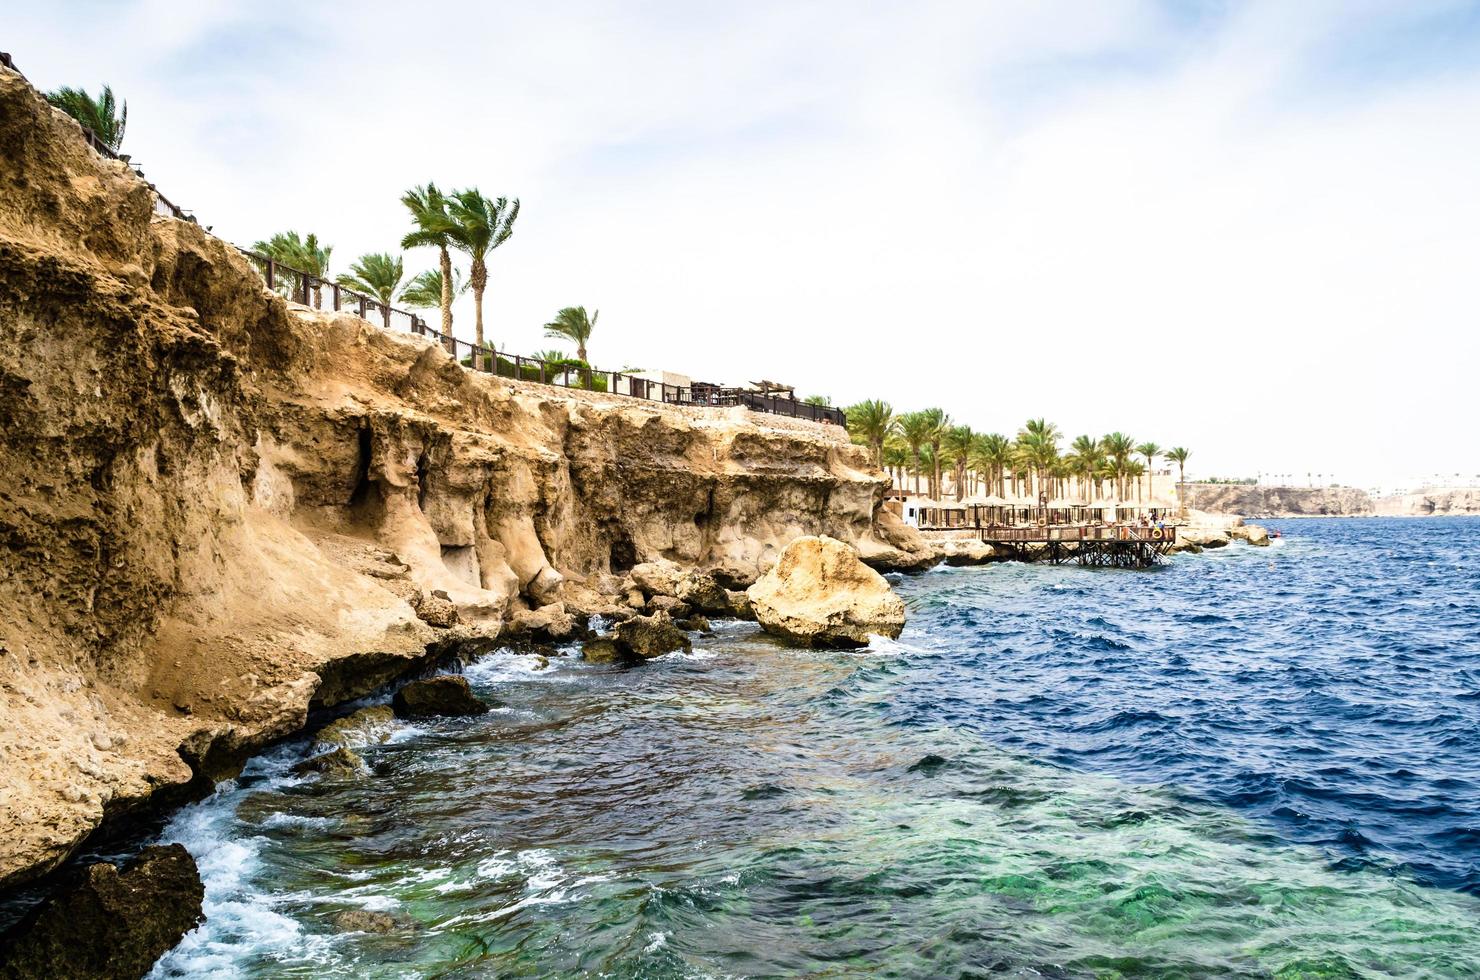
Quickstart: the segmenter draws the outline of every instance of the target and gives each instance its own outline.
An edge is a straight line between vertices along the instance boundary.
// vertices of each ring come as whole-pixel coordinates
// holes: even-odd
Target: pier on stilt
[[[1076,563],[1091,567],[1148,568],[1157,565],[1170,552],[1176,541],[1176,527],[1150,527],[1135,525],[1045,525],[1022,527],[959,524],[918,527],[921,532],[948,532],[955,537],[971,536],[1022,561],[1046,561],[1052,564]]]

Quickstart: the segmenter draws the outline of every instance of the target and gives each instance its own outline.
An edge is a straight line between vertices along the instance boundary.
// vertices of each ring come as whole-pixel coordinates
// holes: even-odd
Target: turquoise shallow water
[[[687,654],[624,670],[561,657],[541,672],[526,658],[497,654],[468,669],[474,685],[506,706],[483,718],[402,726],[389,744],[364,750],[374,775],[313,780],[287,774],[307,746],[284,744],[210,799],[179,812],[163,834],[192,848],[207,880],[207,922],[156,968],[161,976],[605,976],[1462,977],[1480,975],[1480,902],[1472,894],[1476,862],[1476,575],[1454,536],[1480,534],[1480,522],[1291,522],[1283,546],[1188,556],[1153,574],[1014,566],[939,571],[900,582],[912,619],[902,638],[853,653],[790,651],[745,624],[727,624]],[[398,925],[386,935],[335,933],[331,917],[355,907],[387,912]],[[1393,534],[1414,536],[1387,556],[1372,552]]]

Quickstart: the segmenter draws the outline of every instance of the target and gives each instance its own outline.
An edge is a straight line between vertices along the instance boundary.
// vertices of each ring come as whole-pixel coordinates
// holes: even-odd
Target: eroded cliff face
[[[1480,488],[1433,488],[1406,494],[1379,497],[1376,501],[1376,513],[1381,516],[1455,516],[1480,514]]]
[[[906,531],[875,524],[885,480],[837,429],[744,413],[682,408],[471,375],[427,340],[384,332],[352,317],[295,309],[268,291],[238,253],[192,224],[151,215],[151,192],[133,173],[87,149],[74,122],[49,108],[20,77],[0,69],[0,609],[0,887],[55,867],[106,817],[232,769],[249,749],[301,727],[310,707],[360,695],[464,642],[493,635],[512,609],[555,602],[599,610],[632,563],[661,557],[753,578],[796,536],[826,533],[885,564],[922,545]],[[417,617],[417,604],[436,589],[455,602],[464,625],[438,630]]]
[[[1374,508],[1373,499],[1364,491],[1347,487],[1317,488],[1265,487],[1260,486],[1193,483],[1181,487],[1181,498],[1192,508],[1214,514],[1234,514],[1249,517],[1340,516],[1371,515]]]

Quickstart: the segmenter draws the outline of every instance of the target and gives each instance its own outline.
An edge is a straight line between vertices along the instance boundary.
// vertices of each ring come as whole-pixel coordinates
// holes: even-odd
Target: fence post
[[[335,312],[341,311],[341,288],[336,282],[332,287],[333,303],[333,308]]]
[[[540,377],[540,382],[543,384],[547,384],[547,363],[544,359],[540,359],[539,365]]]
[[[361,319],[367,319],[366,299],[362,294],[358,298],[358,314]]]
[[[268,258],[266,264],[266,278],[268,289],[275,289],[275,263],[273,259]]]

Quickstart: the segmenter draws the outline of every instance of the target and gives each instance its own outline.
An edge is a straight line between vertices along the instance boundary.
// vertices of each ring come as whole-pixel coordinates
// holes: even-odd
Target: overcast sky
[[[663,368],[718,382],[777,378],[840,403],[881,396],[901,410],[936,404],[975,428],[1013,433],[1026,416],[1047,415],[1071,435],[1118,430],[1193,450],[1192,474],[1314,473],[1367,486],[1435,473],[1480,475],[1476,310],[1480,240],[1480,4],[1444,0],[1224,2],[542,3],[183,3],[29,3],[7,9],[0,44],[39,87],[111,84],[130,104],[126,148],[167,195],[242,245],[291,227],[333,243],[335,272],[363,251],[393,249],[408,226],[398,195],[425,180],[523,199],[516,235],[492,257],[487,310],[490,337],[516,352],[550,347],[539,326],[566,304],[602,310],[590,355],[599,368]],[[408,256],[408,272],[435,266],[430,252]],[[458,334],[471,332],[471,303],[457,310]]]

